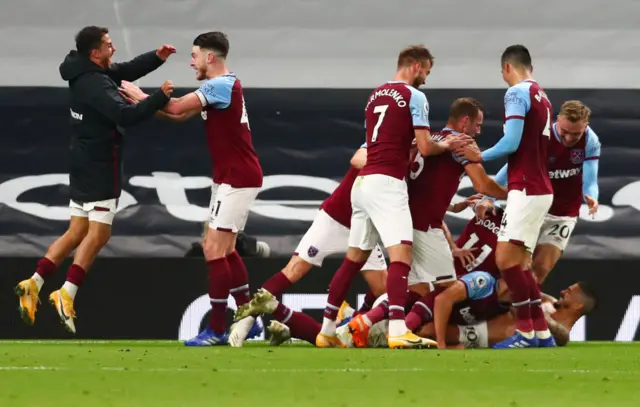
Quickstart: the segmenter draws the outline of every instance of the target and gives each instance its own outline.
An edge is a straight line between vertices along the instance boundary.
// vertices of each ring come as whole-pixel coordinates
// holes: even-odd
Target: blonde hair
[[[575,123],[579,121],[585,121],[585,123],[589,123],[590,118],[591,114],[591,110],[584,104],[580,101],[576,100],[570,100],[563,103],[559,114],[567,118],[570,122]]]

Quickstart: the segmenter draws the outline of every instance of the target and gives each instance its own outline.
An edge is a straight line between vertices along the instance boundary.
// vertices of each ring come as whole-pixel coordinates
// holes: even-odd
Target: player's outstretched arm
[[[481,157],[483,161],[490,161],[510,154],[514,152],[518,149],[522,136],[524,128],[524,120],[531,106],[531,100],[528,91],[516,85],[508,89],[505,95],[504,101],[505,107],[505,124],[504,128],[505,134],[493,147],[482,152]]]
[[[464,301],[467,297],[467,291],[465,285],[462,281],[456,281],[445,290],[436,296],[434,308],[434,322],[436,335],[436,339],[439,349],[445,349],[447,345],[446,336],[448,324],[454,304]]]
[[[127,104],[114,88],[112,83],[100,75],[86,75],[78,79],[78,85],[85,89],[86,98],[85,102],[104,115],[110,120],[117,125],[125,127],[131,126],[151,117],[160,109],[166,105],[169,99],[169,95],[173,92],[173,85],[170,81],[166,81],[163,85],[163,90],[158,91],[138,104]]]
[[[366,143],[365,143],[355,152],[350,161],[351,166],[352,166],[357,169],[361,169],[366,165],[367,159],[367,150]]]
[[[570,331],[566,327],[555,320],[548,314],[545,313],[545,317],[547,321],[549,329],[556,342],[557,346],[565,346],[569,343],[570,339]]]
[[[155,116],[160,119],[168,121],[177,122],[184,122],[190,119],[199,113],[199,111],[195,110],[177,115],[170,114],[160,110],[156,112]]]
[[[142,54],[132,60],[125,62],[112,64],[108,71],[108,75],[117,83],[123,80],[134,81],[152,72],[161,66],[167,60],[168,56],[176,52],[175,46],[167,45],[163,45],[155,51],[151,51]]]
[[[507,189],[496,182],[489,177],[481,164],[477,163],[466,163],[465,168],[466,174],[469,176],[476,191],[481,194],[486,195],[500,199],[506,199],[507,195]]]
[[[180,98],[172,98],[163,111],[173,115],[179,115],[196,110],[200,110],[209,106],[219,109],[225,109],[230,105],[232,90],[235,78],[223,77],[216,77],[206,81],[199,89]]]

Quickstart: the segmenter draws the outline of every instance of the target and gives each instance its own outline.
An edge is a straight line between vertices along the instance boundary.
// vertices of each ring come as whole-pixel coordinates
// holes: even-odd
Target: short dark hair
[[[586,281],[581,281],[577,283],[581,291],[581,299],[583,303],[582,315],[586,315],[594,311],[597,307],[599,300],[597,295],[593,289]]]
[[[506,48],[502,55],[501,60],[502,65],[509,63],[515,66],[523,67],[531,71],[532,69],[532,61],[531,56],[528,49],[523,45],[513,45]]]
[[[416,63],[417,62],[423,63],[429,61],[433,67],[434,57],[429,50],[423,45],[414,45],[405,48],[401,51],[398,57],[397,67],[399,68]]]
[[[92,50],[97,49],[101,46],[103,37],[106,33],[107,35],[109,31],[106,27],[91,26],[87,26],[80,30],[77,34],[75,38],[76,45],[76,49],[80,54],[88,57]]]
[[[193,45],[219,53],[222,58],[226,58],[228,54],[230,48],[228,39],[226,34],[217,31],[211,32],[203,33],[197,36],[193,41]]]
[[[472,118],[476,118],[481,111],[484,112],[484,109],[481,103],[477,100],[473,98],[469,97],[459,98],[454,101],[450,108],[449,117],[455,120],[458,120],[463,117],[468,116]]]

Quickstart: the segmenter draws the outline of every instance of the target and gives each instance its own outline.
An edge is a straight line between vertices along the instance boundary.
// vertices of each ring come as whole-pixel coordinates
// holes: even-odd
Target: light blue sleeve
[[[359,147],[361,148],[365,148],[366,149],[368,147],[366,142],[364,143]]]
[[[426,97],[424,93],[412,87],[409,87],[411,94],[410,103],[409,101],[413,124],[414,128],[430,128],[429,117],[429,105]]]
[[[597,135],[594,131],[588,128],[585,137],[587,137],[585,156],[585,160],[583,164],[583,194],[591,196],[597,200],[599,195],[599,187],[597,179],[598,177],[599,159],[601,151],[601,144]]]
[[[495,182],[502,186],[507,186],[508,182],[508,164],[505,164],[499,171],[496,175],[495,180]]]
[[[477,300],[489,297],[494,292],[496,284],[495,278],[488,273],[483,271],[475,271],[461,277],[460,280],[465,284],[467,291],[468,299]]]
[[[233,86],[235,82],[235,77],[225,76],[220,76],[206,81],[195,93],[197,94],[204,106],[205,104],[205,100],[207,105],[213,106],[218,109],[225,109],[230,105]]]
[[[483,161],[490,161],[510,154],[514,152],[518,149],[522,136],[524,128],[524,120],[531,107],[531,100],[529,92],[530,83],[522,83],[509,88],[505,95],[504,101],[505,107],[505,119],[504,136],[493,147],[482,152],[482,157]]]

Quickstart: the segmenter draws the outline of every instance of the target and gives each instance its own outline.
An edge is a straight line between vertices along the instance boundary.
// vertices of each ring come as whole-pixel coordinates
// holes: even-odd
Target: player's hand
[[[138,104],[139,102],[139,100],[134,99],[129,96],[120,88],[119,87],[119,92],[122,97],[130,104]]]
[[[455,151],[464,148],[464,147],[473,143],[473,138],[465,134],[459,134],[457,135],[450,135],[445,138],[444,142],[448,145],[448,149],[451,151]]]
[[[469,207],[474,208],[483,198],[484,200],[484,195],[480,194],[476,194],[467,198],[463,201],[466,205],[466,207]]]
[[[126,95],[129,98],[136,100],[137,102],[145,99],[149,96],[145,93],[136,85],[130,82],[123,80],[119,88],[119,92]]]
[[[467,160],[473,162],[481,162],[482,160],[481,152],[478,146],[474,142],[464,146],[453,151],[458,157],[462,157]]]
[[[585,195],[585,199],[587,204],[589,208],[589,215],[590,215],[594,218],[599,208],[599,204],[598,200],[588,195]]]
[[[163,84],[161,88],[162,92],[168,97],[170,97],[174,90],[174,85],[171,80],[166,80]]]
[[[493,213],[491,214],[496,215],[496,211],[494,202],[488,198],[484,198],[476,205],[475,210],[476,216],[480,219],[484,220],[487,216],[488,213]]]
[[[164,61],[166,61],[170,55],[176,53],[176,49],[173,45],[164,44],[157,49],[156,54],[158,57]]]
[[[453,257],[459,259],[463,267],[465,267],[475,261],[475,256],[473,252],[479,249],[475,248],[469,249],[457,248],[452,250]]]

